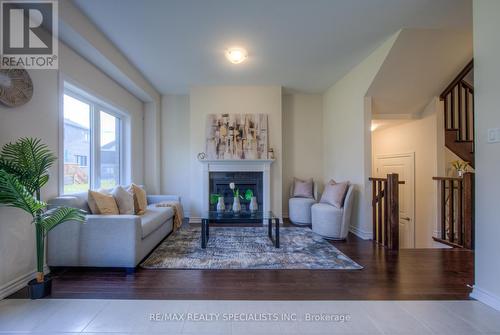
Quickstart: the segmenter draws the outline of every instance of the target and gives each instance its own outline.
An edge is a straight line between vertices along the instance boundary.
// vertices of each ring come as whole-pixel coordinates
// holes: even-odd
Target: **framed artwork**
[[[268,118],[266,114],[207,114],[206,131],[206,152],[208,159],[217,160],[248,159],[267,159],[268,147]]]

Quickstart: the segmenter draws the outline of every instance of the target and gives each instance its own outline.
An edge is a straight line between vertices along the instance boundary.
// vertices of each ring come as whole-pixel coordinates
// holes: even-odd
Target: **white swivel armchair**
[[[294,197],[294,186],[293,182],[290,188],[289,209],[289,218],[292,223],[298,225],[310,225],[312,221],[311,220],[311,206],[317,203],[318,195],[318,186],[317,182],[313,182],[313,198]]]
[[[312,206],[311,211],[312,231],[323,237],[323,238],[335,240],[342,240],[346,238],[348,233],[352,211],[353,205],[353,186],[349,185],[342,208],[338,208],[326,203],[317,203]]]

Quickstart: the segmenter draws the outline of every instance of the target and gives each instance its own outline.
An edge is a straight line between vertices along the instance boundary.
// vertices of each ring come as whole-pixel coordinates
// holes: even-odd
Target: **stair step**
[[[464,79],[467,74],[473,67],[472,60],[447,87],[440,96],[441,100],[446,100],[444,113],[445,117],[445,122],[444,126],[445,132],[445,146],[451,151],[463,160],[467,161],[473,168],[475,159],[474,146],[474,130],[471,131],[471,125],[469,121],[474,120],[474,106],[471,108],[463,107],[460,100],[457,109],[452,100],[451,109],[447,109],[447,103],[450,102],[448,98],[450,94],[453,95],[458,86],[460,94],[462,92],[462,88],[466,88],[466,97],[474,96],[473,89]],[[465,120],[465,125],[461,122]]]
[[[453,141],[457,143],[467,143],[465,144],[471,143],[469,144],[474,144],[474,141],[472,140],[460,140],[456,138],[459,134],[458,135],[459,130],[457,129],[446,129],[447,135],[445,136],[453,136]]]
[[[454,248],[464,248],[464,246],[456,243],[451,242],[447,240],[446,240],[436,237],[432,236],[434,237],[432,237],[434,241],[447,245]]]

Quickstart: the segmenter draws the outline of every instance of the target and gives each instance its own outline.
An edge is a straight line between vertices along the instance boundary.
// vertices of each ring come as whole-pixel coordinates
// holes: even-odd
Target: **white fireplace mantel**
[[[209,172],[263,172],[263,211],[266,212],[271,210],[271,203],[270,174],[271,164],[275,161],[272,159],[266,159],[250,160],[244,159],[246,160],[199,160],[203,167],[203,188],[202,192],[203,196],[203,211],[209,211]]]

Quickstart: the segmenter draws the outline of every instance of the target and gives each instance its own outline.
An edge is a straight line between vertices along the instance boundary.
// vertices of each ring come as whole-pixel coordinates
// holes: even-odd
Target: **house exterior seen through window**
[[[122,139],[121,125],[122,121],[119,115],[101,106],[98,102],[85,98],[67,88],[64,93],[63,102],[64,118],[63,123],[64,131],[64,140],[63,157],[64,161],[63,194],[69,194],[87,191],[89,189],[110,188],[120,183],[121,179],[122,159],[121,150]]]

